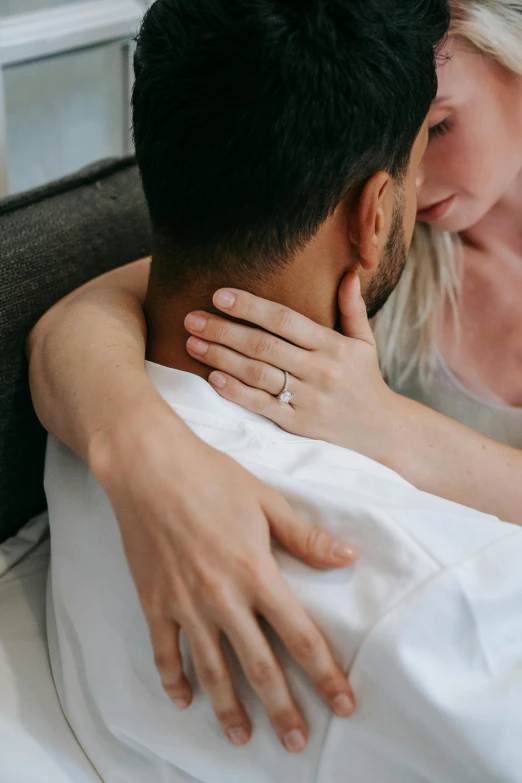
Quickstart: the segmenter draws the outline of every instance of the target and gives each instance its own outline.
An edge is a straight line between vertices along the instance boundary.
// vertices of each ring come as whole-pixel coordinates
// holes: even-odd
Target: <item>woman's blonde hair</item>
[[[383,373],[390,384],[397,389],[411,374],[416,374],[423,384],[428,384],[437,363],[437,348],[441,334],[444,314],[449,305],[458,329],[458,311],[462,277],[461,248],[458,236],[437,231],[426,225],[417,224],[413,243],[401,281],[387,304],[374,321],[374,329]],[[450,33],[465,38],[476,50],[490,56],[507,69],[522,77],[522,0],[449,0],[451,11]]]

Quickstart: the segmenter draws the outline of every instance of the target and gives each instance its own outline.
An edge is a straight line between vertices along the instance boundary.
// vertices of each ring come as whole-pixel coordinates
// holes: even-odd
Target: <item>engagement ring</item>
[[[284,370],[285,380],[284,387],[279,395],[277,395],[277,399],[281,402],[286,404],[290,403],[293,398],[293,394],[289,390],[290,380],[290,376],[288,372]]]

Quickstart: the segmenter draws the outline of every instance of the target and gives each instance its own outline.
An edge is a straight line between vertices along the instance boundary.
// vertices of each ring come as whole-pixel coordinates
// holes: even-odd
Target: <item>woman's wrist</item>
[[[389,389],[385,405],[383,409],[384,416],[381,420],[381,436],[376,450],[378,454],[375,458],[382,464],[398,473],[413,483],[416,476],[419,459],[425,458],[426,443],[429,433],[433,428],[433,422],[429,420],[431,411],[423,406]]]
[[[372,399],[367,411],[354,422],[345,427],[341,427],[338,431],[341,436],[337,444],[349,449],[356,451],[373,460],[400,473],[404,466],[403,450],[407,448],[406,435],[409,429],[408,412],[404,397],[396,393],[386,386],[379,394],[377,400]]]

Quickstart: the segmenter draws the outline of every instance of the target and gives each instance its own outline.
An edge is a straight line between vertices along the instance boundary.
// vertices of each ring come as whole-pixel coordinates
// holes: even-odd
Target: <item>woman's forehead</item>
[[[488,58],[482,55],[464,39],[456,36],[450,36],[440,53],[437,73],[439,85],[437,97],[435,103],[449,102],[457,96],[469,90],[479,80],[483,78],[487,69]]]

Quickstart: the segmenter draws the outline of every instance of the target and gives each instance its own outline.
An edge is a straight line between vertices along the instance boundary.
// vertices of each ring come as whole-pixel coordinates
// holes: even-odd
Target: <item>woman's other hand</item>
[[[401,398],[389,389],[380,372],[374,336],[369,324],[357,274],[352,272],[346,275],[338,293],[342,334],[321,326],[288,308],[235,289],[217,291],[214,306],[239,320],[249,322],[260,328],[254,328],[203,312],[190,313],[184,324],[192,336],[188,339],[187,350],[192,357],[214,368],[208,379],[221,396],[271,420],[287,431],[350,448],[386,464],[397,438],[398,412]],[[293,396],[289,404],[282,403],[277,398],[285,383],[284,370],[290,374],[289,390]]]
[[[283,672],[256,617],[263,616],[280,637],[294,659],[303,667],[317,691],[334,714],[347,717],[353,712],[353,696],[346,677],[335,662],[324,638],[291,592],[270,550],[271,535],[299,558],[318,568],[343,568],[355,561],[355,550],[301,519],[279,494],[262,483],[233,460],[203,443],[188,430],[180,436],[180,422],[164,402],[159,405],[146,398],[132,413],[122,416],[122,424],[98,435],[91,449],[90,465],[108,494],[117,515],[127,558],[150,631],[156,665],[166,692],[181,709],[190,706],[193,691],[183,672],[179,643],[180,630],[185,633],[199,683],[210,697],[217,717],[230,741],[241,746],[249,740],[252,730],[249,718],[238,699],[222,649],[222,634],[228,638],[250,683],[259,696],[283,745],[291,752],[303,751],[307,741],[307,725],[291,694]]]

